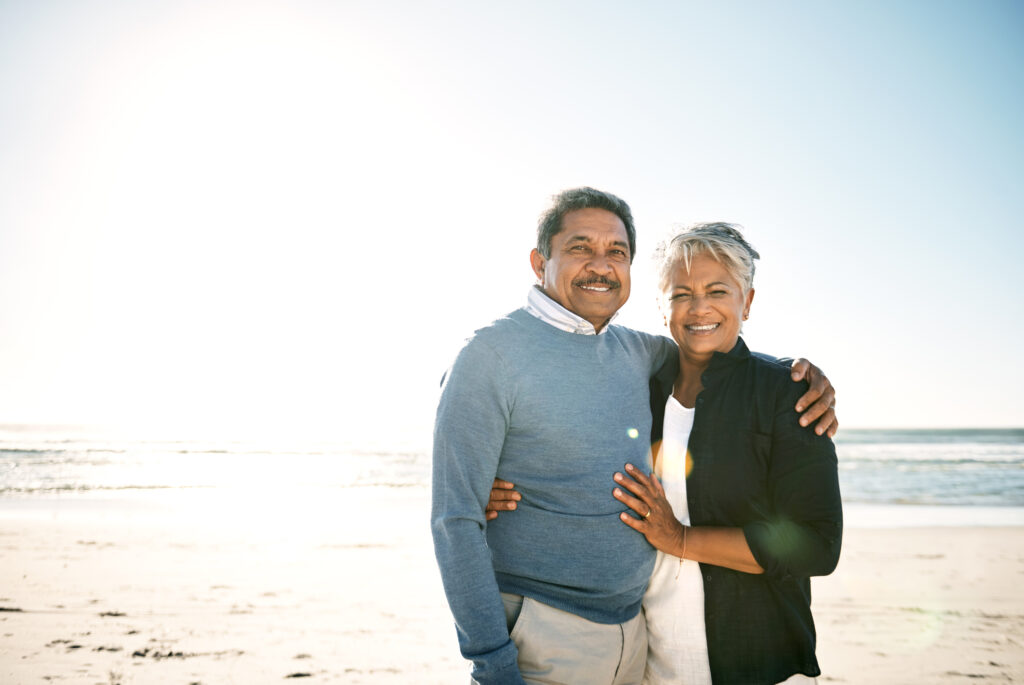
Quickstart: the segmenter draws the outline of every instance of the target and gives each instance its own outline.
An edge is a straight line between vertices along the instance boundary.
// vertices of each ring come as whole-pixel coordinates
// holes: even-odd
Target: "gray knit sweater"
[[[480,330],[466,343],[445,379],[434,428],[432,526],[436,554],[463,655],[474,662],[473,676],[479,683],[520,683],[515,647],[509,637],[499,590],[524,595],[599,623],[621,623],[637,615],[654,560],[654,549],[617,518],[624,507],[612,495],[612,475],[628,462],[650,469],[649,377],[676,349],[668,339],[617,326],[598,336],[563,332],[520,309]],[[486,524],[483,512],[494,476],[512,481],[523,497],[517,511]]]

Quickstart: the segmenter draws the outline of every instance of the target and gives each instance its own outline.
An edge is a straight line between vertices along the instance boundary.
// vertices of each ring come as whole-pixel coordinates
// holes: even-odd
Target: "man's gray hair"
[[[562,220],[568,212],[584,209],[602,209],[617,215],[624,225],[627,233],[631,263],[635,254],[635,229],[631,211],[627,203],[613,194],[587,187],[581,187],[563,191],[552,198],[552,205],[540,216],[537,232],[537,250],[546,259],[550,258],[552,238],[562,230]]]
[[[724,266],[745,291],[751,289],[755,270],[754,260],[759,259],[760,255],[746,240],[736,225],[720,222],[694,224],[675,230],[658,244],[654,256],[659,286],[663,294],[669,288],[673,271],[682,262],[689,271],[693,257],[700,255],[709,255]]]

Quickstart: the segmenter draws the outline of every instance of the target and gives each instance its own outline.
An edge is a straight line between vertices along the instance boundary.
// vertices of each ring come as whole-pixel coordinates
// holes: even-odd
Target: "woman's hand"
[[[513,483],[496,478],[493,482],[489,500],[485,508],[485,520],[492,520],[497,517],[499,511],[510,511],[517,509],[517,501],[521,500],[521,495],[513,489],[514,487]]]
[[[684,528],[676,518],[665,496],[665,491],[655,475],[647,476],[631,464],[627,464],[625,468],[632,478],[628,478],[619,472],[614,475],[614,479],[621,487],[615,488],[613,493],[615,497],[636,512],[640,518],[635,518],[626,512],[620,513],[620,519],[627,525],[642,533],[651,545],[664,552],[678,556],[682,553],[684,537]]]

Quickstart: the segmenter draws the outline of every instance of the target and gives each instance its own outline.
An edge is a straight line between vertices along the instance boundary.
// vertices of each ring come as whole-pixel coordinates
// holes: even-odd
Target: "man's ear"
[[[535,247],[530,254],[530,259],[532,268],[539,281],[543,281],[544,268],[547,260],[542,256]]]

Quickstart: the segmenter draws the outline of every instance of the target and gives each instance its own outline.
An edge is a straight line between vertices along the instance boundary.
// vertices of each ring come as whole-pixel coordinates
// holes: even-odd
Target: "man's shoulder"
[[[465,345],[478,344],[493,346],[505,346],[509,341],[528,334],[528,326],[531,315],[522,308],[506,314],[475,330],[465,341]]]
[[[638,345],[658,357],[668,354],[674,354],[677,349],[675,342],[670,338],[665,336],[627,327],[622,325],[610,324],[606,334],[613,335],[628,345]]]
[[[649,341],[667,342],[672,343],[671,339],[663,335],[656,334],[618,324],[609,324],[608,329],[608,333],[613,333],[619,336],[628,338],[641,339]]]
[[[527,331],[528,323],[523,317],[531,317],[525,310],[519,309],[508,313],[475,330],[463,339],[455,349],[453,357],[456,362],[475,359],[487,364],[486,359],[503,359],[523,346],[525,338],[529,335]]]

